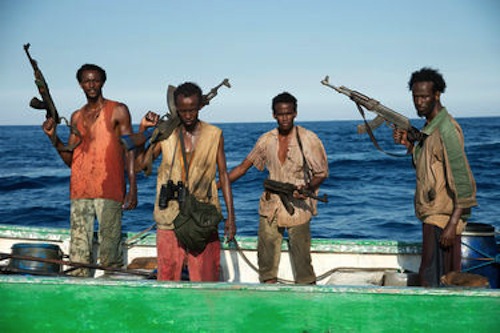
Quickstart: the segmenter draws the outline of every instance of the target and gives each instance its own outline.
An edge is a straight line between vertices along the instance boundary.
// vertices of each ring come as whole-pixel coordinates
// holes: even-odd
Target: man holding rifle
[[[273,115],[279,127],[261,135],[253,149],[244,160],[229,173],[229,178],[232,183],[244,175],[252,165],[262,172],[266,167],[269,172],[269,179],[279,182],[295,184],[297,189],[287,202],[277,193],[266,188],[260,199],[259,212],[260,218],[258,236],[258,251],[259,281],[265,283],[278,283],[278,270],[281,253],[281,246],[285,229],[288,229],[289,243],[289,251],[293,265],[295,282],[302,284],[314,284],[317,280],[311,263],[310,248],[311,243],[310,228],[310,221],[313,215],[317,214],[317,200],[305,196],[304,193],[317,193],[320,185],[328,176],[328,163],[326,153],[322,143],[316,134],[302,127],[294,125],[294,120],[297,115],[297,99],[289,93],[285,92],[274,97],[272,104]]]
[[[405,145],[412,154],[417,179],[414,203],[416,215],[422,222],[423,233],[422,256],[419,274],[422,287],[435,287],[439,286],[441,276],[452,271],[461,271],[461,234],[464,229],[466,221],[471,212],[471,207],[476,206],[476,185],[464,149],[464,139],[461,127],[442,105],[440,99],[441,94],[445,91],[446,84],[441,74],[434,69],[424,68],[413,73],[409,82],[409,88],[412,92],[414,104],[418,115],[427,119],[422,132],[427,136],[417,143],[408,138],[407,131],[400,129],[395,129],[393,135],[395,142]]]
[[[70,218],[71,228],[70,261],[90,264],[92,260],[92,246],[95,218],[99,223],[99,256],[100,266],[120,268],[123,264],[121,241],[121,224],[122,210],[134,209],[137,204],[137,195],[136,178],[134,170],[134,152],[124,150],[120,143],[120,135],[132,134],[131,118],[128,108],[125,104],[106,99],[102,96],[102,89],[106,79],[106,73],[101,67],[86,63],[77,72],[77,79],[88,101],[83,107],[72,114],[71,124],[80,134],[80,138],[72,131],[68,141],[69,146],[77,147],[71,150],[64,149],[64,145],[57,136],[54,144],[61,158],[67,166],[71,168],[70,190],[71,204],[71,214]],[[56,120],[49,117],[43,124],[43,129],[47,136],[55,138]],[[90,276],[90,271],[85,268],[79,268],[71,273],[76,276]],[[129,185],[127,192],[125,174],[127,170]]]
[[[197,251],[190,249],[176,237],[174,221],[179,213],[186,187],[200,201],[214,205],[219,211],[221,210],[215,178],[218,171],[227,211],[224,232],[229,242],[234,239],[236,228],[231,187],[227,174],[223,133],[218,127],[199,120],[199,111],[205,105],[200,87],[192,82],[186,82],[176,88],[174,94],[175,108],[181,124],[165,139],[152,146],[152,156],[154,160],[161,154],[162,160],[158,170],[157,193],[154,209],[154,218],[157,224],[158,280],[180,281],[184,263],[187,262],[190,281],[203,282],[214,282],[220,279],[220,241],[217,231],[212,234],[203,250]],[[138,131],[144,131],[153,126],[157,125],[160,118],[156,113],[148,112],[142,120]],[[137,157],[138,162],[143,164],[145,151],[141,150]],[[166,195],[162,195],[164,187]]]

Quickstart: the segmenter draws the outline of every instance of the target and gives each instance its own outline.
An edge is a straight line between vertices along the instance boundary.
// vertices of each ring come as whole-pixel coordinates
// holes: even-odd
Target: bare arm
[[[136,152],[135,167],[137,172],[144,170],[152,154],[152,160],[156,159],[161,153],[161,148],[159,144],[154,144],[145,151],[144,146],[136,148]],[[142,119],[139,128],[139,132],[142,132],[151,127],[156,126],[161,116],[153,112],[149,111]]]
[[[322,177],[314,176],[311,180],[309,184],[297,186],[297,191],[294,191],[293,195],[295,198],[304,200],[308,198],[305,194],[301,194],[299,191],[301,189],[306,189],[312,192],[315,192],[320,186],[327,177]]]
[[[230,171],[228,175],[231,183],[237,180],[247,173],[246,172],[253,166],[251,165],[253,165],[251,161],[245,158],[241,163]]]
[[[124,201],[122,208],[126,210],[134,209],[137,205],[137,189],[135,169],[135,153],[133,149],[128,151],[124,149],[126,158],[126,167],[128,178],[129,183],[129,187],[126,195]],[[125,104],[119,104],[115,109],[113,115],[113,119],[118,137],[131,134],[133,132],[131,123],[131,119],[130,114],[128,108]]]
[[[234,209],[232,192],[231,185],[227,171],[226,160],[224,149],[224,138],[221,134],[217,154],[217,163],[220,183],[226,205],[227,211],[227,218],[225,224],[224,233],[226,237],[228,242],[233,240],[236,233],[236,229]]]
[[[60,150],[64,147],[64,144],[59,137],[56,137],[56,145],[55,147],[61,158],[65,164],[71,168],[72,162],[73,151],[64,151]],[[50,139],[56,130],[57,125],[53,118],[47,118],[42,125],[42,128],[44,132]],[[76,111],[71,118],[71,126],[75,128],[77,123],[80,116],[79,111]],[[79,139],[73,132],[71,132],[68,141],[68,145],[72,145],[77,143]]]
[[[440,238],[440,244],[444,247],[448,247],[453,245],[455,240],[457,227],[460,218],[464,211],[464,209],[456,206],[455,207],[449,220],[448,223],[444,229],[442,234]]]
[[[324,181],[325,179],[326,181],[326,177],[322,177],[314,176],[311,181],[308,185],[308,189],[312,191],[316,191]]]
[[[237,166],[231,170],[228,174],[228,178],[230,182],[231,183],[232,183],[242,177],[249,169],[253,164],[247,159],[245,159]],[[217,184],[217,188],[221,188],[221,185],[220,180]]]

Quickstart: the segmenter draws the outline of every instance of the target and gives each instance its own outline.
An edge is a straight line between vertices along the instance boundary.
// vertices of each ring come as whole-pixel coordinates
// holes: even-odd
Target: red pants
[[[214,233],[206,247],[201,253],[187,251],[177,239],[173,230],[157,230],[157,247],[158,269],[157,280],[172,281],[180,281],[184,263],[187,262],[190,281],[195,282],[215,282],[220,280],[220,242],[217,233]]]

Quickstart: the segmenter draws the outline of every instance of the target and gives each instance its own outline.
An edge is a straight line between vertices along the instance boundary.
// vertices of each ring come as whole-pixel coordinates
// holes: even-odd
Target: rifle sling
[[[303,168],[305,185],[308,186],[312,179],[311,178],[311,169],[305,157],[301,140],[298,132],[299,132],[297,125],[296,128],[296,136],[299,147],[303,160]]]
[[[405,157],[408,155],[404,154],[397,154],[385,151],[381,148],[376,139],[365,117],[365,115],[361,105],[360,104],[356,102],[356,105],[364,121],[366,130],[372,142],[377,149],[383,153],[390,156],[397,157]]]
[[[54,132],[50,139],[52,144],[56,149],[57,150],[61,152],[71,152],[78,146],[79,146],[82,141],[82,136],[78,129],[74,126],[70,125],[70,124],[66,118],[60,116],[60,120],[65,122],[66,126],[70,128],[70,133],[74,134],[78,137],[78,141],[76,143],[72,144],[64,145],[64,142],[62,148],[57,148],[57,137],[56,130],[54,130]]]

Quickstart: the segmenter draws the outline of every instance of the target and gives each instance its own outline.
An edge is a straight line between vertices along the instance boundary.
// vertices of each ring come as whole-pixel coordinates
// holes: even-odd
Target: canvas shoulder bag
[[[218,225],[223,219],[221,212],[217,209],[215,205],[198,201],[194,195],[190,193],[188,186],[188,174],[189,168],[185,150],[184,139],[181,131],[179,128],[179,136],[186,174],[186,183],[184,200],[179,203],[180,209],[179,213],[173,222],[175,227],[174,231],[178,240],[189,250],[197,252],[202,252],[205,248],[211,236],[218,231]]]

